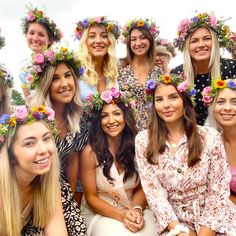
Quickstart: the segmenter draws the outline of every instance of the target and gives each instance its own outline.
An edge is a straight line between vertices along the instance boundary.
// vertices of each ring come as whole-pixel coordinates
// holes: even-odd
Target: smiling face
[[[154,102],[156,112],[159,117],[164,121],[166,125],[171,124],[178,124],[179,122],[183,122],[183,115],[184,109],[183,104],[183,100],[176,89],[173,85],[167,85],[161,84],[155,89],[154,98],[155,104]]]
[[[211,56],[212,46],[212,37],[210,32],[209,29],[205,28],[202,27],[195,30],[192,34],[190,38],[189,45],[189,52],[191,57],[195,62],[204,61],[209,61]]]
[[[231,127],[236,126],[236,91],[228,88],[225,88],[219,92],[218,96],[216,99],[215,105],[213,113],[216,120],[223,128],[226,127]]]
[[[76,85],[75,80],[71,71],[69,67],[64,63],[61,63],[57,65],[52,82],[49,88],[50,97],[54,107],[56,104],[60,105],[70,103],[75,95],[76,89]]]
[[[160,68],[161,68],[163,73],[167,73],[168,71],[168,65],[170,60],[169,55],[163,53],[157,52],[156,59],[156,65]]]
[[[114,138],[121,137],[123,131],[125,127],[124,113],[123,112],[119,107],[117,104],[104,104],[101,113],[101,126],[103,131],[107,136],[112,137]]]
[[[141,31],[137,29],[133,29],[130,35],[130,47],[135,56],[143,56],[147,55],[148,51],[150,47],[150,43],[148,39]]]
[[[108,34],[104,26],[102,25],[94,25],[89,28],[88,33],[87,40],[86,40],[88,51],[92,56],[94,58],[100,57],[104,57],[108,52],[108,49],[110,45],[110,42],[108,38]]]
[[[16,139],[12,147],[13,154],[15,159],[13,166],[15,172],[17,176],[21,178],[25,178],[26,181],[30,181],[34,179],[38,175],[43,175],[49,172],[53,159],[56,155],[56,151],[51,134],[48,128],[43,123],[39,122],[33,122],[35,123],[22,125],[17,131]]]
[[[49,47],[50,42],[48,34],[46,29],[41,24],[37,23],[30,23],[28,29],[27,35],[26,36],[28,47],[35,53],[41,53]]]

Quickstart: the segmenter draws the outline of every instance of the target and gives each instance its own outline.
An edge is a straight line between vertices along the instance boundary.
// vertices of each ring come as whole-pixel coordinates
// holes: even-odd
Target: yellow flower
[[[108,31],[106,32],[111,32],[112,30],[112,25],[107,25],[106,29]]]
[[[16,118],[14,117],[12,117],[8,120],[8,124],[11,126],[16,126]]]
[[[144,25],[144,21],[143,20],[139,20],[137,23],[137,27],[143,27]]]
[[[61,49],[61,52],[66,53],[68,52],[68,49],[64,47],[61,47],[60,51]]]
[[[218,79],[214,82],[214,87],[217,88],[222,89],[226,87],[227,85],[227,84],[224,80]]]
[[[172,77],[169,75],[163,75],[162,78],[162,82],[166,84],[168,84],[172,82]]]
[[[32,108],[33,112],[39,112],[43,114],[47,113],[46,112],[45,106],[43,105],[39,106],[41,107],[34,107]]]
[[[197,18],[201,19],[205,17],[204,16],[203,14],[199,14],[198,13]]]
[[[230,31],[229,27],[225,25],[223,28],[223,34],[227,35]]]

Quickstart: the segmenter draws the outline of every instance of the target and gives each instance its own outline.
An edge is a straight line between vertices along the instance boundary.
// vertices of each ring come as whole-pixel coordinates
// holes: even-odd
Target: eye
[[[108,34],[102,34],[101,37],[104,38],[108,38]]]
[[[115,112],[114,115],[119,116],[121,115],[121,112]]]
[[[179,98],[179,95],[175,94],[174,94],[170,96],[170,100],[171,99],[175,100]]]
[[[155,102],[161,102],[163,99],[159,97],[156,97],[155,100]]]
[[[66,79],[67,77],[71,77],[72,75],[72,73],[70,72],[69,72],[65,73],[65,75]]]
[[[57,76],[53,76],[53,81],[55,81],[59,79],[59,77]]]
[[[108,115],[104,113],[102,113],[101,116],[102,119],[107,117]]]
[[[28,148],[33,146],[34,144],[34,142],[32,141],[26,141],[23,145],[23,146],[28,147]]]
[[[47,141],[45,142],[51,141],[51,135],[46,135],[43,139],[43,141]]]
[[[233,101],[232,99],[232,104],[235,105],[236,105],[236,99],[234,99]]]

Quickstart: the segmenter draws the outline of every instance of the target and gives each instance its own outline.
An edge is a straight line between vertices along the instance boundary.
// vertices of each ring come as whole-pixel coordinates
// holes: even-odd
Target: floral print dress
[[[204,148],[201,157],[201,161],[194,166],[189,168],[187,165],[188,150],[187,146],[188,142],[185,134],[178,144],[175,154],[172,153],[168,141],[166,144],[166,151],[158,156],[158,164],[152,165],[147,162],[145,155],[148,145],[148,131],[146,130],[141,132],[137,135],[135,143],[136,151],[136,157],[142,185],[147,198],[148,203],[155,216],[157,234],[163,236],[169,232],[165,229],[170,222],[178,220],[193,230],[199,233],[201,227],[205,226],[215,231],[217,236],[219,235],[236,236],[236,207],[229,199],[230,191],[229,187],[230,179],[230,171],[220,134],[213,128],[199,126],[199,130],[200,136],[204,138]]]
[[[150,96],[147,95],[146,90],[146,85],[139,82],[131,66],[129,65],[128,65],[124,67],[120,67],[119,71],[119,75],[117,79],[118,81],[120,91],[128,91],[135,100],[136,100],[135,115],[136,122],[136,126],[138,130],[143,130],[147,128],[151,109],[152,105],[152,101],[150,97]],[[153,70],[149,72],[148,77],[146,81],[150,79],[154,79],[161,74],[161,72],[159,68],[155,66]]]

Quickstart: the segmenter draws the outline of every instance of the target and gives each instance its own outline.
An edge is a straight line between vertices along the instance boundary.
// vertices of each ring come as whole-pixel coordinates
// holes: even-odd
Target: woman
[[[197,126],[194,111],[193,103],[189,95],[193,95],[196,91],[191,88],[187,82],[178,77],[163,76],[158,83],[148,83],[148,87],[154,92],[153,97],[153,109],[149,129],[141,132],[136,137],[135,145],[136,153],[136,157],[142,185],[147,198],[148,203],[155,216],[157,233],[160,235],[177,235],[181,236],[194,235],[202,236],[213,235],[236,235],[236,225],[235,221],[236,213],[236,208],[229,199],[229,188],[230,174],[227,163],[225,151],[219,133],[214,129],[205,127]]]
[[[148,79],[155,79],[160,73],[160,69],[155,66],[156,51],[156,47],[154,38],[158,35],[159,31],[155,23],[148,19],[142,20],[133,19],[128,22],[123,28],[123,35],[125,39],[127,46],[127,65],[119,68],[119,75],[117,79],[121,91],[129,91],[131,95],[137,98],[136,102],[137,104],[135,109],[136,125],[137,129],[140,130],[147,128],[149,118],[150,108],[150,103],[149,96],[147,96],[145,89],[145,84]]]
[[[4,114],[0,119],[0,191],[0,234],[8,236],[31,235],[43,235],[52,236],[56,235],[67,236],[66,228],[63,216],[59,182],[59,165],[57,153],[52,131],[55,131],[54,111],[47,107],[42,106],[31,109],[24,106],[18,106],[12,115]]]
[[[92,120],[91,129],[95,132],[91,132],[89,136],[89,143],[82,152],[81,163],[81,177],[86,203],[83,212],[88,229],[88,235],[93,236],[115,236],[148,235],[150,236],[155,235],[153,216],[149,210],[145,209],[146,203],[145,197],[140,184],[139,178],[134,161],[134,152],[135,124],[130,107],[133,103],[131,99],[118,91],[114,86],[111,90],[104,91],[101,95],[89,96],[87,104],[94,114]]]
[[[157,48],[156,51],[156,65],[159,66],[162,71],[163,74],[169,74],[170,72],[170,68],[169,70],[168,66],[172,58],[176,56],[175,49],[173,46],[167,39],[157,38],[156,41]]]
[[[48,17],[47,17],[43,11],[36,8],[33,8],[28,10],[27,16],[22,19],[21,27],[22,31],[26,38],[28,47],[32,52],[31,56],[31,60],[28,59],[24,61],[24,65],[21,69],[20,78],[22,83],[22,87],[23,93],[26,98],[30,95],[30,91],[26,79],[29,74],[29,69],[31,61],[35,58],[36,54],[40,54],[50,47],[54,42],[59,42],[62,37],[62,33],[57,27],[55,23]]]
[[[83,102],[89,93],[95,94],[96,92],[100,93],[116,84],[117,70],[116,42],[119,37],[120,33],[120,28],[117,22],[108,20],[105,16],[99,16],[101,17],[86,18],[83,20],[78,22],[75,31],[75,35],[76,39],[80,40],[79,44],[80,58],[85,70],[83,78],[80,82],[81,94],[81,99]]]
[[[62,199],[65,219],[69,235],[85,235],[86,229],[78,205],[73,198],[73,194],[77,182],[78,170],[78,153],[83,149],[85,144],[87,141],[87,131],[80,120],[82,113],[82,105],[79,96],[79,89],[77,85],[78,81],[82,72],[81,63],[76,54],[72,51],[68,51],[67,48],[62,47],[54,50],[48,50],[41,54],[37,55],[30,70],[31,76],[27,78],[32,88],[36,88],[34,92],[30,98],[32,106],[36,106],[39,104],[44,104],[55,109],[55,118],[58,124],[59,134],[56,138],[56,144],[60,160],[61,168],[61,177]]]
[[[198,124],[203,125],[207,115],[207,108],[203,105],[201,93],[203,88],[210,85],[212,78],[216,79],[221,76],[224,79],[236,77],[236,63],[232,60],[220,58],[220,47],[224,47],[227,48],[231,46],[229,35],[229,28],[225,25],[223,20],[217,20],[214,14],[201,13],[190,19],[186,19],[181,22],[178,28],[178,38],[175,39],[174,44],[179,50],[183,52],[184,63],[171,71],[174,73],[179,73],[183,72],[191,84],[194,84],[197,91],[195,103],[195,110],[197,114],[197,120]]]
[[[235,140],[236,128],[236,122],[235,118],[236,112],[236,90],[235,92],[236,87],[235,80],[228,79],[224,81],[219,79],[218,82],[211,85],[211,87],[207,87],[203,89],[203,99],[209,106],[209,114],[207,119],[205,125],[213,127],[217,129],[221,133],[228,160],[230,165],[231,174],[232,176],[230,184],[230,189],[231,191],[230,198],[236,205],[236,160],[235,156],[236,150]],[[210,100],[207,99],[210,98]]]

